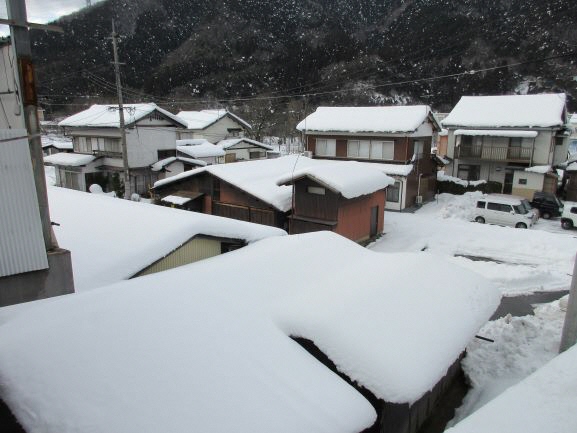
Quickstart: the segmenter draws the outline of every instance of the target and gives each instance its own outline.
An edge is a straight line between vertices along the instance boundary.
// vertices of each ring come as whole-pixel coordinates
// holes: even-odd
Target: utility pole
[[[568,349],[577,343],[577,257],[576,257],[571,284],[569,297],[565,319],[562,334],[560,348],[560,353]]]
[[[117,42],[118,35],[115,30],[115,24],[113,19],[112,22],[112,34],[111,36],[113,48],[114,63],[118,101],[119,121],[121,140],[124,175],[124,199],[130,199],[131,195],[130,175],[128,161],[125,125],[123,101],[120,72],[120,64],[118,59]]]
[[[57,248],[56,240],[53,238],[48,203],[46,182],[45,178],[38,112],[38,105],[34,69],[32,61],[29,28],[37,28],[45,30],[62,31],[54,26],[45,26],[37,24],[28,23],[25,0],[6,0],[8,19],[1,22],[10,25],[11,39],[18,67],[21,103],[23,107],[23,115],[27,131],[35,185],[39,207],[41,224],[45,246],[47,251]]]

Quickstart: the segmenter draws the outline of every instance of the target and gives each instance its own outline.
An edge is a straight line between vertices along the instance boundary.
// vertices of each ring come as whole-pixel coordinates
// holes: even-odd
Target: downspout
[[[530,165],[528,166],[532,167],[533,166],[533,162],[535,146],[536,137],[534,137],[533,140],[532,145],[532,149],[530,161]]]

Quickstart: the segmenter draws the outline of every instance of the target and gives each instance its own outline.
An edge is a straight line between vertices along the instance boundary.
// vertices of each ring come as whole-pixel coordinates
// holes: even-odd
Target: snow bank
[[[564,113],[567,95],[560,94],[516,95],[488,96],[463,96],[451,112],[442,122],[443,127],[455,126],[493,128],[498,127],[552,127],[561,126],[565,124]]]
[[[343,163],[309,167],[299,169],[280,177],[277,181],[277,185],[283,185],[304,177],[312,179],[346,198],[350,199],[369,194],[383,189],[394,184],[394,180],[380,171],[372,168],[370,168],[353,161]]]
[[[0,329],[0,375],[3,397],[30,433],[84,432],[88,424],[94,432],[200,431],[301,432],[359,432],[373,423],[375,414],[366,401],[291,340],[289,335],[311,339],[336,365],[339,370],[386,401],[413,403],[437,383],[498,305],[499,297],[493,286],[481,277],[428,254],[376,254],[329,231],[299,235],[265,239],[240,250],[172,270],[127,281],[92,292],[53,299],[7,315]],[[246,271],[248,263],[261,263],[258,275]],[[427,269],[427,273],[416,273],[414,269]]]
[[[120,118],[118,105],[101,105],[95,104],[88,109],[73,115],[61,121],[58,125],[62,127],[99,127],[120,128]],[[141,103],[139,104],[123,104],[123,111],[125,124],[129,125],[138,121],[156,111],[185,127],[186,123],[171,113],[159,107],[153,103]]]
[[[320,107],[313,113],[308,116],[297,125],[298,131],[343,132],[359,133],[366,132],[389,133],[400,133],[413,132],[418,129],[421,124],[426,121],[430,113],[430,107],[425,105],[416,105],[414,106],[338,107]]]
[[[88,164],[97,158],[93,155],[88,154],[70,153],[61,152],[55,154],[44,157],[44,163],[63,166],[83,166]]]
[[[53,227],[60,246],[71,251],[76,291],[81,291],[98,287],[128,278],[174,250],[195,236],[201,234],[213,236],[245,240],[251,242],[270,236],[282,235],[284,231],[276,228],[224,218],[124,200],[54,187],[48,189],[51,219],[61,225]]]
[[[512,432],[535,433],[547,432],[564,433],[573,433],[577,424],[577,414],[574,409],[577,405],[577,373],[574,367],[577,362],[577,347],[573,347],[562,354],[557,356],[533,374],[516,385],[507,390],[451,429],[446,431],[452,433],[487,432]],[[523,339],[519,343],[519,354],[513,357],[515,364],[520,360],[526,368],[532,368],[534,363],[523,354],[525,350]],[[507,354],[511,353],[511,347],[515,347],[516,341],[508,340],[507,347],[501,345]],[[555,348],[549,347],[545,356],[551,358],[556,355],[557,343]],[[529,326],[529,332],[521,332],[517,334],[523,337],[531,332],[535,332],[534,326]],[[504,365],[512,361],[506,359]]]

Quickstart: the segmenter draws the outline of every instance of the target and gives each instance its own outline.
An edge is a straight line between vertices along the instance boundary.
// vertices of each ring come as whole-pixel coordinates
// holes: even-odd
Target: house
[[[295,229],[308,231],[321,229],[336,230],[353,240],[363,240],[369,237],[374,228],[371,224],[373,213],[381,214],[376,216],[377,232],[381,228],[385,194],[382,190],[393,183],[392,179],[373,167],[364,166],[360,163],[354,168],[344,161],[313,160],[298,154],[277,158],[207,166],[156,182],[154,188],[155,197],[162,201],[167,196],[189,199],[183,208],[190,210],[278,227],[287,230]],[[322,195],[319,190],[328,185],[322,185],[311,189],[303,188],[293,189],[291,176],[309,168],[310,167],[334,167],[334,169],[319,169],[327,182],[330,176],[329,190]],[[291,225],[288,220],[293,210],[293,203],[297,201],[305,206],[317,206],[317,211],[313,214],[301,207],[297,218]],[[365,222],[358,228],[363,234],[346,228],[358,223],[361,218]],[[342,174],[353,174],[357,179],[344,179]],[[313,176],[314,171],[301,173]],[[347,188],[354,188],[354,194]]]
[[[306,167],[295,171],[278,180],[276,184],[293,186],[294,192],[293,205],[289,223],[289,233],[294,234],[325,230],[332,231],[357,242],[374,238],[383,231],[384,205],[386,201],[386,188],[394,183],[394,180],[378,170],[368,170],[363,164],[351,162]]]
[[[56,153],[65,152],[69,153],[73,151],[73,144],[71,138],[69,137],[60,136],[55,134],[47,134],[41,136],[42,146],[44,156],[52,155]]]
[[[221,147],[225,152],[225,162],[248,161],[246,160],[267,159],[267,153],[274,150],[272,146],[244,137],[240,138],[235,138],[222,140],[217,143],[217,146]]]
[[[234,114],[225,109],[211,109],[213,110],[189,111],[181,111],[176,115],[186,123],[186,129],[179,132],[179,139],[205,139],[213,143],[230,138],[239,137],[243,137],[251,128],[250,124]]]
[[[56,166],[56,180],[58,186],[85,191],[93,184],[98,184],[106,191],[118,191],[123,180],[123,172],[124,168],[120,135],[119,109],[117,105],[93,105],[88,109],[62,120],[59,124],[73,141],[74,157],[63,159],[57,155],[52,155],[45,158],[45,164]],[[177,130],[187,127],[182,120],[152,103],[145,104],[125,104],[123,108],[125,123],[127,154],[130,177],[130,193],[147,194],[149,189],[158,178],[157,173],[151,171],[150,166],[158,161],[174,155]]]
[[[442,123],[448,131],[448,147],[447,156],[453,159],[446,171],[453,176],[466,180],[482,180],[498,182],[502,185],[502,192],[510,194],[515,189],[524,188],[518,181],[526,178],[514,172],[536,166],[554,166],[566,160],[568,147],[566,131],[566,94],[539,94],[535,95],[474,96],[464,96]],[[545,178],[540,182],[546,184]]]
[[[514,195],[523,197],[529,200],[533,199],[534,193],[540,191],[557,194],[558,178],[557,172],[549,165],[544,166],[535,166],[526,168],[523,170],[515,170],[513,180],[512,194]]]
[[[284,231],[275,228],[158,206],[110,197],[106,195],[79,192],[57,187],[49,187],[49,200],[53,221],[58,224],[54,229],[61,245],[71,251],[76,291],[84,291],[134,277],[162,271],[224,253],[269,236],[286,235]]]
[[[234,252],[153,275],[19,309],[0,311],[0,375],[3,379],[0,396],[28,433],[52,432],[85,433],[87,424],[95,432],[169,432],[334,433],[414,433],[445,398],[464,349],[497,307],[500,297],[496,288],[479,275],[427,253],[384,254],[373,252],[329,231],[300,235],[271,237]]]
[[[178,156],[192,158],[198,160],[203,161],[207,164],[220,164],[224,162],[226,152],[221,147],[217,146],[205,139],[183,139],[176,141],[176,155]]]
[[[183,157],[179,156],[178,157],[172,156],[159,161],[151,165],[151,170],[154,172],[158,172],[158,179],[160,180],[172,176],[200,167],[206,166],[207,162],[203,160]]]
[[[559,433],[573,433],[577,424],[577,414],[575,410],[577,406],[577,376],[575,368],[577,361],[577,346],[574,346],[556,357],[531,375],[507,390],[450,429],[446,430],[447,433],[507,432],[514,433],[539,433],[544,431]]]
[[[313,158],[340,160],[353,160],[376,164],[387,174],[396,176],[396,184],[389,190],[386,209],[401,210],[432,198],[436,191],[436,167],[430,156],[433,137],[440,128],[430,108],[424,105],[412,106],[366,107],[320,107],[297,125],[297,129],[305,135],[306,148]]]

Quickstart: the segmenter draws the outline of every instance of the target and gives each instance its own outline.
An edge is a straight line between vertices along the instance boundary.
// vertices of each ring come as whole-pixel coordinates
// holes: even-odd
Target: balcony
[[[488,161],[528,162],[531,162],[532,152],[532,148],[520,147],[516,146],[510,147],[500,146],[468,145],[462,145],[457,147],[457,158],[462,159],[478,159]]]

